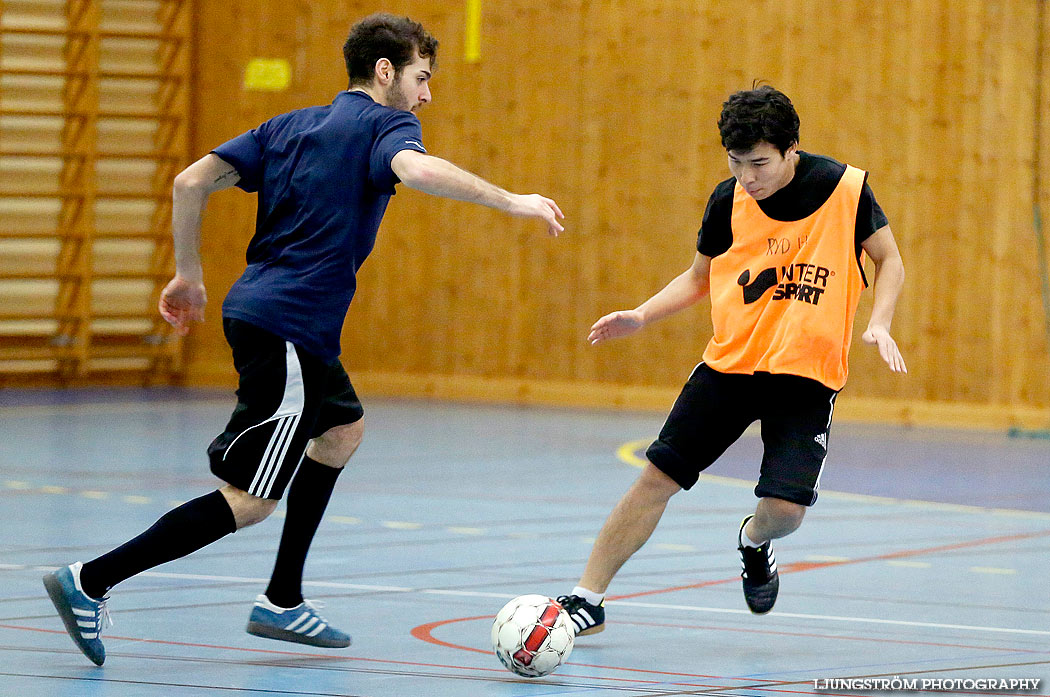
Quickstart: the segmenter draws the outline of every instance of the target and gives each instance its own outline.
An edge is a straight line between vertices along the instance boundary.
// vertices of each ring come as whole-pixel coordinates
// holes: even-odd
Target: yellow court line
[[[459,526],[447,526],[445,529],[449,532],[456,534],[467,535],[483,535],[487,532],[484,528]]]
[[[1017,574],[1017,570],[1013,568],[990,567],[978,566],[970,567],[970,571],[977,573],[993,574],[1000,575],[1012,575]]]
[[[694,552],[698,549],[693,545],[687,544],[665,543],[655,543],[654,548],[670,551]]]
[[[820,496],[841,500],[884,505],[900,505],[930,510],[1014,517],[1039,520],[1050,520],[1050,513],[1012,509],[982,507],[978,506],[876,496],[826,490],[820,489]],[[651,440],[630,440],[617,448],[616,453],[617,458],[624,463],[637,468],[642,468],[649,462],[637,454],[642,448],[648,446]],[[743,488],[754,488],[755,481],[702,473],[702,481],[728,486]]]
[[[382,526],[390,529],[401,530],[417,530],[424,527],[422,523],[407,521],[380,521]]]
[[[617,449],[616,454],[619,459],[627,464],[635,467],[642,468],[647,464],[647,461],[639,457],[634,453],[642,447],[647,445],[652,441],[648,440],[634,440],[623,444]]]

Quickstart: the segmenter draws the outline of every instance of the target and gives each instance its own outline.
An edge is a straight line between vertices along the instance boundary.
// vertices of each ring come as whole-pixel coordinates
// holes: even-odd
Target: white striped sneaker
[[[103,665],[106,655],[101,636],[103,622],[113,625],[107,607],[108,596],[98,599],[91,598],[84,593],[80,581],[81,561],[49,573],[43,577],[43,583],[70,636],[81,651],[94,663],[99,666]]]
[[[744,528],[753,515],[743,518],[738,535],[738,550],[740,554],[742,571],[741,573],[743,590],[746,603],[753,614],[764,614],[772,610],[778,595],[779,585],[779,576],[775,558],[770,541],[765,542],[758,548],[743,545]]]
[[[598,633],[604,630],[605,613],[604,600],[597,605],[590,604],[582,597],[575,595],[564,595],[557,598],[558,602],[568,614],[574,625],[576,636],[583,636]]]
[[[317,611],[319,604],[307,600],[292,609],[281,608],[271,603],[266,596],[261,594],[257,597],[249,618],[246,630],[249,634],[261,637],[327,648],[344,648],[350,646],[352,637],[332,627]]]

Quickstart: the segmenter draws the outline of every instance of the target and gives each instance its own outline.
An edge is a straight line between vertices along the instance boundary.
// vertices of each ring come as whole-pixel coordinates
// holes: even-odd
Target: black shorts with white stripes
[[[233,351],[234,363],[239,376],[238,403],[223,433],[214,439],[208,449],[212,472],[228,483],[261,498],[279,500],[304,455],[308,441],[333,427],[356,422],[363,416],[363,409],[346,373],[338,359],[326,360],[310,354],[279,337],[248,322],[224,317],[224,334]]]
[[[810,507],[816,501],[837,392],[812,379],[793,375],[758,372],[754,374],[729,374],[716,371],[702,363],[694,370],[673,407],[657,439],[645,452],[651,463],[687,490],[697,482],[700,473],[714,463],[752,422],[760,421],[764,452],[755,493],[757,497],[774,497]]]

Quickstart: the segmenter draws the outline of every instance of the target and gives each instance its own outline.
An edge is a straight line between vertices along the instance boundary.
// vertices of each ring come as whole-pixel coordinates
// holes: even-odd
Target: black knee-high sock
[[[217,490],[206,495],[190,501],[168,512],[146,531],[119,547],[83,565],[81,572],[81,582],[84,592],[91,597],[100,598],[111,588],[125,579],[166,562],[183,557],[235,531],[236,523],[233,513],[224,496]]]
[[[275,605],[286,608],[294,607],[303,602],[301,585],[304,566],[311,542],[322,519],[336,482],[342,468],[329,467],[305,456],[288,490],[286,518],[271,580],[266,591],[267,598]]]

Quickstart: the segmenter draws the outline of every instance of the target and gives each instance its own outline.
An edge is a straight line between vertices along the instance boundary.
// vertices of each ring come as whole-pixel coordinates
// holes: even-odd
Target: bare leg
[[[277,501],[260,498],[227,483],[219,489],[233,513],[237,529],[239,530],[262,521],[272,513],[278,505]]]
[[[612,579],[622,566],[650,537],[662,515],[670,498],[682,488],[649,462],[638,478],[615,507],[605,522],[593,547],[579,585],[596,593],[604,593]]]
[[[806,510],[804,506],[780,499],[767,497],[759,500],[754,516],[745,527],[744,532],[755,544],[786,536],[795,531],[802,523]]]

